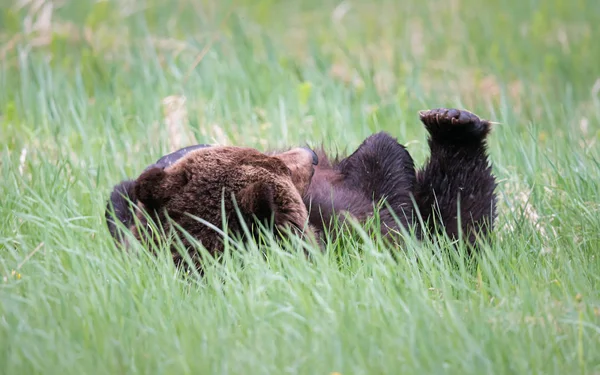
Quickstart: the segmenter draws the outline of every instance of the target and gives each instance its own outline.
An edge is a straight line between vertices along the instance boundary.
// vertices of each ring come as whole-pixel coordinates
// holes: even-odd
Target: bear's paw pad
[[[428,130],[434,137],[437,135],[447,136],[451,134],[453,136],[468,135],[478,137],[485,137],[489,130],[490,125],[489,121],[480,119],[477,115],[465,110],[453,109],[439,108],[419,112],[420,118]]]

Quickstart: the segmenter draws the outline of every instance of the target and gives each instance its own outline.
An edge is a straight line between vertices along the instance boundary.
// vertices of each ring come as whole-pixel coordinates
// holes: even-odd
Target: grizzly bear
[[[342,159],[328,157],[323,150],[295,148],[288,151],[264,153],[251,148],[241,147],[198,145],[185,148],[163,157],[143,171],[137,179],[122,182],[114,188],[107,206],[106,219],[111,234],[118,241],[124,241],[121,224],[143,242],[148,240],[148,226],[155,223],[165,233],[188,234],[214,255],[223,250],[223,230],[241,236],[260,223],[269,224],[274,234],[294,233],[300,236],[309,235],[322,241],[331,224],[350,216],[362,223],[373,215],[377,207],[382,233],[386,236],[413,227],[421,240],[429,233],[442,232],[455,239],[461,234],[468,244],[474,245],[478,237],[485,238],[493,227],[496,214],[495,180],[488,158],[486,140],[491,124],[468,111],[455,109],[436,109],[420,112],[420,119],[429,134],[430,158],[420,170],[416,170],[408,150],[387,133],[381,132],[370,136],[350,155]],[[179,237],[193,259],[197,259],[186,234]],[[172,254],[176,263],[181,263],[181,256],[175,249]]]

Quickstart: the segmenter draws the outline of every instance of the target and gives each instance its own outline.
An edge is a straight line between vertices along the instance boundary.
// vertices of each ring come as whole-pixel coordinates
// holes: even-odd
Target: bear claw
[[[490,125],[489,121],[480,119],[477,115],[465,110],[441,108],[436,109],[419,111],[420,118],[423,123],[431,135],[435,138],[449,140],[461,139],[474,137],[479,138],[485,137],[489,131]]]

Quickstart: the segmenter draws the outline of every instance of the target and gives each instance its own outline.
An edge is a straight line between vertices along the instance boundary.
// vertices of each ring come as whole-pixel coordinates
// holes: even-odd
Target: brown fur
[[[167,233],[173,230],[166,219],[166,214],[213,254],[223,250],[222,237],[212,226],[222,229],[221,205],[223,201],[229,234],[242,234],[242,223],[253,229],[257,219],[264,223],[272,221],[276,235],[283,229],[291,229],[299,235],[314,234],[320,239],[332,223],[350,215],[362,223],[372,215],[376,204],[386,202],[379,211],[382,234],[386,236],[418,224],[416,210],[421,214],[426,228],[417,228],[420,239],[428,233],[441,230],[455,239],[462,230],[471,245],[479,235],[485,237],[494,224],[496,199],[494,191],[496,185],[487,157],[486,140],[491,124],[468,112],[452,109],[437,109],[421,113],[421,120],[429,132],[430,158],[421,170],[416,170],[412,158],[404,146],[386,133],[378,133],[369,137],[350,155],[340,160],[330,160],[324,152],[299,148],[284,152],[266,154],[250,148],[193,146],[169,154],[147,169],[134,181],[125,181],[115,187],[108,204],[114,208],[115,217],[134,233],[135,237],[144,241],[148,240],[135,225],[126,198],[138,205],[137,218],[147,227],[143,214],[148,213],[154,222],[163,226]],[[107,220],[110,231],[116,239],[123,241],[122,233],[107,209]],[[240,221],[235,213],[234,199],[239,206],[242,216]],[[180,256],[174,252],[175,261],[180,262]],[[180,237],[191,251],[189,242]]]
[[[302,235],[307,219],[307,211],[301,197],[306,191],[313,173],[312,153],[296,149],[273,156],[269,156],[251,148],[233,147],[213,147],[193,150],[166,167],[159,165],[149,167],[130,185],[129,196],[138,206],[136,217],[143,225],[138,229],[133,219],[122,221],[133,233],[136,238],[146,242],[145,233],[148,229],[147,215],[167,233],[179,231],[171,226],[167,216],[175,222],[194,238],[199,240],[210,253],[219,253],[223,247],[221,236],[211,226],[221,229],[223,220],[226,219],[229,231],[235,235],[242,235],[242,223],[254,228],[255,219],[267,224],[272,218],[275,229],[290,229]],[[116,238],[120,234],[112,221],[109,226]],[[173,257],[178,264],[181,260],[181,255],[174,251]],[[187,248],[190,244],[184,236],[179,236]],[[116,210],[123,217],[124,208],[118,206]],[[236,213],[235,203],[238,207],[242,222]],[[120,202],[112,197],[113,205]],[[222,218],[222,211],[227,216]],[[195,254],[191,252],[193,260]]]

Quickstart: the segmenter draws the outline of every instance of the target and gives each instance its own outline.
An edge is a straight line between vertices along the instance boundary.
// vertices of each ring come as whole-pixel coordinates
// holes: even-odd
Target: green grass
[[[137,373],[192,374],[418,374],[437,373],[460,374],[600,374],[600,54],[599,1],[591,0],[392,1],[361,2],[242,0],[231,2],[180,0],[78,1],[44,1],[2,2],[0,13],[0,374],[114,374]],[[420,165],[427,156],[426,136],[416,111],[444,106],[463,107],[498,123],[490,138],[490,153],[499,182],[500,211],[494,240],[473,265],[462,255],[426,244],[409,243],[394,262],[375,240],[346,238],[342,244],[308,262],[290,248],[270,248],[265,259],[254,248],[209,269],[204,279],[180,277],[166,259],[122,254],[112,244],[103,219],[105,201],[114,183],[134,175],[172,148],[162,99],[171,96],[186,96],[183,144],[214,141],[266,149],[322,141],[328,150],[353,150],[366,135],[385,129],[406,144]]]

